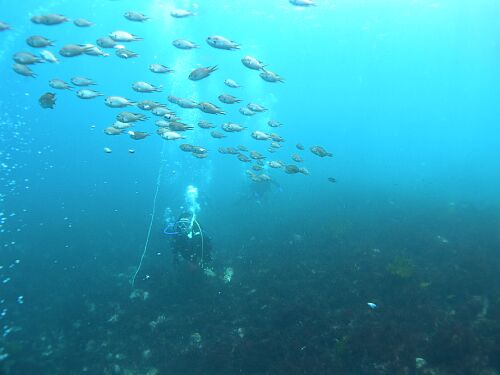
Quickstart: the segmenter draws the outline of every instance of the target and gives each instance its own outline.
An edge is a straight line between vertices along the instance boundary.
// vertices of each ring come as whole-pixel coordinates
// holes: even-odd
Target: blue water
[[[495,2],[317,0],[314,7],[295,7],[286,0],[228,1],[94,1],[80,2],[57,0],[38,2],[28,0],[16,3],[1,1],[0,19],[12,27],[0,33],[0,237],[0,349],[0,371],[6,374],[308,374],[499,373],[500,250],[500,133],[498,126],[500,5]],[[51,89],[47,82],[55,77],[68,82],[75,76],[90,77],[98,84],[90,89],[135,100],[149,99],[164,103],[195,129],[186,133],[186,140],[166,141],[156,135],[155,115],[130,106],[127,110],[150,116],[133,129],[152,134],[139,142],[124,134],[112,137],[103,133],[121,110],[104,106],[104,97],[81,101],[73,91]],[[170,237],[163,234],[166,226],[189,208],[184,195],[189,184],[199,189],[197,218],[214,247],[214,277],[172,266]],[[123,61],[108,48],[109,57],[80,56],[67,59],[56,53],[65,43],[91,43],[115,30],[126,30],[145,39],[125,45],[141,57]],[[30,65],[37,78],[23,77],[12,71],[12,55],[19,51],[39,52],[24,42],[30,35],[42,35],[56,42],[50,49],[61,62]],[[218,152],[218,148],[242,145],[266,155],[264,170],[274,182],[265,188],[250,180],[245,172],[253,165]],[[215,103],[228,113],[223,117],[180,108],[166,101],[168,95]],[[72,19],[85,17],[96,25],[80,29],[70,22],[55,26],[33,25],[30,16],[57,12]],[[245,131],[216,140],[195,124],[203,118],[219,126],[228,120],[248,127]],[[253,55],[285,79],[285,83],[268,83],[239,62],[244,55]],[[299,152],[310,175],[292,174],[266,166],[270,159],[294,165],[291,154]],[[279,133],[285,140],[274,154],[267,151],[270,141],[256,141],[249,135],[256,130]],[[217,50],[204,41],[209,35],[222,35],[242,45],[238,51]],[[181,142],[207,147],[208,157],[200,160],[178,149]],[[193,68],[218,65],[211,77],[195,82],[186,79]],[[138,80],[164,86],[161,93],[139,94],[130,87]],[[269,109],[247,119],[237,110],[251,101]],[[57,93],[55,110],[41,108],[37,100],[45,92]],[[178,50],[170,44],[180,37],[200,44],[199,50]],[[133,9],[152,17],[145,23],[129,22],[122,13]],[[153,62],[174,68],[173,74],[159,75],[147,70]],[[241,104],[225,105],[216,99],[223,92],[243,99]],[[169,15],[173,8],[189,9],[197,15],[179,20]],[[308,149],[319,144],[334,155],[320,159]],[[243,86],[233,90],[222,83],[229,77]],[[144,250],[145,254],[133,288],[130,283]],[[229,267],[235,271],[230,283],[222,278]],[[268,119],[280,120],[282,127],[268,128]]]

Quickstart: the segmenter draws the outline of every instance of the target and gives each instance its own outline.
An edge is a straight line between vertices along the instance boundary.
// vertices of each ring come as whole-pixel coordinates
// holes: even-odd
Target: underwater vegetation
[[[387,270],[390,274],[398,277],[404,279],[410,278],[414,274],[415,270],[415,266],[410,259],[406,257],[398,256],[396,259],[387,265]]]

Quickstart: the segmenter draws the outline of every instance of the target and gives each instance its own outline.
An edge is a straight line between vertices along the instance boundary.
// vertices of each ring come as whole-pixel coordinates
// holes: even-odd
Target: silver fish
[[[79,27],[89,27],[93,25],[94,25],[94,23],[85,19],[81,18],[80,18],[73,20],[74,25],[78,26]]]
[[[198,122],[198,126],[203,129],[208,129],[215,128],[215,126],[211,123],[207,121],[203,120],[201,120]]]
[[[264,107],[258,104],[254,103],[249,103],[247,106],[251,111],[256,112],[263,112],[268,110]]]
[[[161,92],[161,86],[157,87],[149,83],[141,81],[140,81],[133,83],[132,87],[134,91],[144,93]]]
[[[126,111],[124,111],[119,113],[116,117],[117,120],[124,123],[129,123],[139,121],[143,121],[147,119],[147,116],[144,115],[139,113],[134,113]]]
[[[9,29],[11,28],[10,25],[5,22],[1,21],[0,22],[0,31],[10,30]]]
[[[284,164],[283,162],[279,161],[275,161],[273,160],[268,162],[269,167],[276,169],[278,169],[283,168]]]
[[[122,108],[124,107],[136,105],[136,103],[129,100],[123,97],[117,96],[107,96],[105,100],[105,104],[110,107],[115,108]]]
[[[82,89],[77,92],[77,96],[82,99],[91,99],[95,98],[99,96],[103,96],[103,94],[99,92],[93,90],[87,89]]]
[[[170,122],[171,121],[163,120],[162,119],[160,120],[155,121],[155,125],[158,127],[163,128],[169,128]]]
[[[270,120],[267,122],[268,126],[273,127],[279,127],[283,124],[276,120]]]
[[[237,156],[238,159],[243,162],[251,162],[251,159],[245,155],[241,153],[238,153]]]
[[[241,59],[242,64],[248,68],[254,70],[262,70],[266,65],[254,57],[250,56],[246,56]]]
[[[190,99],[184,98],[178,98],[174,96],[169,96],[168,99],[171,102],[183,108],[191,109],[194,108],[198,108],[198,103]]]
[[[204,67],[198,68],[192,71],[189,76],[188,78],[193,81],[197,81],[203,79],[207,77],[212,73],[217,70],[217,66],[213,66],[211,67]]]
[[[131,123],[126,123],[119,121],[115,121],[113,125],[111,126],[113,127],[121,130],[129,128],[133,126],[133,124]]]
[[[135,140],[140,140],[145,138],[150,135],[149,134],[149,133],[144,132],[132,131],[128,131],[129,137]]]
[[[264,133],[266,132],[259,131],[255,131],[251,133],[251,135],[254,139],[259,140],[268,140],[271,138],[270,134]]]
[[[316,5],[313,0],[289,0],[289,1],[292,5],[299,6],[307,7],[312,6],[316,6]]]
[[[30,36],[30,37],[26,39],[26,43],[30,46],[36,48],[42,48],[50,46],[53,46],[53,41],[50,40],[42,36],[34,35],[36,36]]]
[[[125,59],[134,58],[139,56],[138,54],[125,48],[118,48],[115,50],[115,54],[119,57]]]
[[[72,90],[72,87],[62,80],[58,79],[53,79],[49,81],[49,86],[56,89],[62,89],[62,90],[66,89],[68,90]]]
[[[188,40],[182,39],[177,39],[172,42],[172,45],[179,49],[182,49],[187,50],[191,49],[200,48],[196,44]]]
[[[227,104],[232,104],[241,102],[241,100],[231,95],[227,94],[221,94],[223,95],[219,95],[218,98],[222,103]]]
[[[137,104],[138,107],[143,110],[152,110],[159,107],[165,107],[165,105],[161,103],[149,100],[143,100],[138,103]]]
[[[94,45],[90,44],[85,44],[86,49],[84,53],[87,55],[92,56],[103,56],[105,57],[110,56],[108,55],[110,54],[106,53],[98,47]]]
[[[202,111],[206,113],[213,114],[220,114],[225,115],[225,113],[222,109],[211,103],[207,102],[202,102],[198,103],[198,108]]]
[[[13,59],[16,63],[25,65],[29,65],[39,63],[43,63],[43,60],[37,56],[29,52],[18,52],[13,55]]]
[[[256,114],[256,113],[251,110],[247,107],[241,107],[239,110],[239,112],[243,115],[248,116],[252,116]]]
[[[109,38],[110,37],[116,42],[127,42],[138,41],[142,40],[142,38],[128,32],[126,31],[118,30],[109,34]]]
[[[72,77],[71,80],[72,84],[76,86],[88,86],[95,85],[95,82],[91,79],[83,77]]]
[[[158,73],[161,74],[174,72],[173,70],[164,65],[160,64],[150,64],[149,66],[149,70],[154,73]]]
[[[169,121],[169,126],[170,130],[175,131],[184,131],[191,130],[194,128],[191,126],[178,121],[171,121],[170,123]]]
[[[209,45],[215,48],[220,49],[229,50],[233,50],[240,49],[240,45],[235,42],[228,39],[222,36],[218,36],[217,35],[213,36],[209,36],[206,40]]]
[[[268,82],[274,83],[279,82],[284,82],[284,79],[277,74],[271,71],[267,70],[263,70],[259,75],[262,79]]]
[[[14,64],[13,64],[12,68],[16,73],[24,76],[36,78],[36,75],[28,66],[23,64],[16,63]]]
[[[78,56],[83,54],[87,51],[85,50],[91,49],[88,45],[68,44],[62,47],[59,52],[61,56],[68,57],[73,57]]]
[[[162,106],[158,106],[158,107],[153,108],[151,112],[156,116],[163,116],[167,115],[172,114],[172,112],[171,110],[167,108]]]
[[[123,133],[123,130],[113,126],[111,126],[104,129],[104,133],[108,135],[119,135]]]
[[[96,43],[97,45],[103,48],[113,48],[118,44],[110,37],[102,37],[98,39],[97,38]]]
[[[266,157],[260,153],[256,151],[251,151],[250,153],[250,157],[253,159],[258,160],[265,159]]]
[[[31,21],[36,24],[51,25],[57,25],[65,22],[69,22],[69,19],[64,16],[65,15],[55,14],[48,14],[44,15],[36,15],[32,17],[31,16]]]
[[[42,50],[40,54],[45,61],[52,63],[58,63],[59,61],[57,57],[50,51],[46,50]]]
[[[149,17],[141,13],[133,11],[129,11],[124,13],[124,17],[129,20],[131,21],[138,22],[143,22],[149,20]]]
[[[217,131],[211,131],[210,134],[213,138],[220,139],[224,138],[227,136],[225,135],[224,134]]]
[[[242,131],[247,128],[238,124],[228,122],[223,124],[222,123],[221,127],[224,131],[229,132],[238,132]]]
[[[185,137],[180,134],[176,132],[170,131],[164,131],[166,132],[162,132],[161,137],[167,140],[173,140],[184,139],[187,137]]]
[[[187,10],[181,9],[173,9],[170,13],[171,16],[175,18],[184,18],[196,15],[194,13]]]
[[[333,154],[327,151],[321,146],[312,146],[310,149],[311,152],[318,156],[323,157],[327,156],[332,158]]]
[[[241,86],[235,81],[231,79],[226,79],[224,82],[225,85],[232,88],[240,88]]]

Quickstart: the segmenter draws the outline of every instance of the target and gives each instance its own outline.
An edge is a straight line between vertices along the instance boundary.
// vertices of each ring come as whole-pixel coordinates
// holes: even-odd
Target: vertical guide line
[[[158,175],[156,183],[156,188],[153,201],[153,206],[151,214],[151,218],[148,230],[145,244],[143,252],[138,266],[133,276],[132,281],[132,287],[135,287],[135,281],[138,274],[142,266],[143,261],[147,251],[148,246],[155,215],[157,199],[158,194],[161,181],[162,172],[164,159],[165,147],[165,141],[162,146],[160,166],[158,171]]]

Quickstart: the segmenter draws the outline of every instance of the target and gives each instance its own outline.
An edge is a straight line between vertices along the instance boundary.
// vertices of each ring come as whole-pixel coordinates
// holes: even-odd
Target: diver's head
[[[193,218],[194,220],[193,213],[187,212],[182,214],[181,214],[177,222],[177,229],[179,233],[180,234],[188,236],[191,232],[192,234]]]

